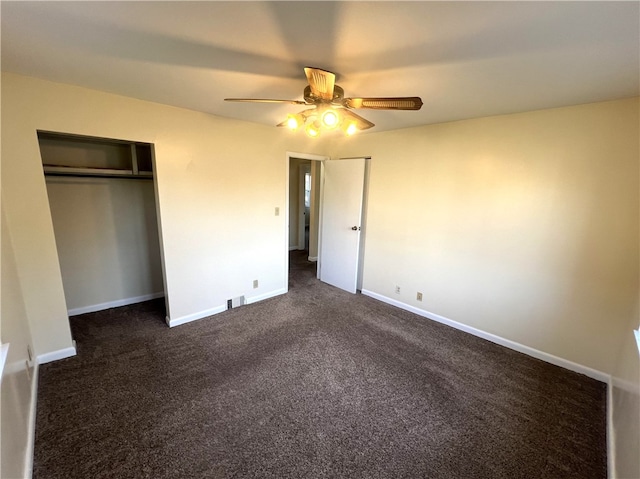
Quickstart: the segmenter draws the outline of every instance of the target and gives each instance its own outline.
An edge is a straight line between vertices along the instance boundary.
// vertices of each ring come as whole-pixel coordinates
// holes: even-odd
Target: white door
[[[320,280],[327,283],[352,293],[356,292],[358,269],[365,170],[365,158],[343,160],[330,160],[324,162],[324,180],[322,212],[320,254],[319,258]]]

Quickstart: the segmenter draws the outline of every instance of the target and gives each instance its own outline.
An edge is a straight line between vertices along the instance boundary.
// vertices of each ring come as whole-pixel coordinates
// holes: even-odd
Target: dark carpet
[[[314,266],[294,251],[289,294],[170,329],[165,325],[163,301],[153,301],[71,318],[79,356],[40,367],[34,467],[34,478],[327,478],[606,478],[606,388],[603,383],[543,362],[360,295],[351,295],[315,280]]]

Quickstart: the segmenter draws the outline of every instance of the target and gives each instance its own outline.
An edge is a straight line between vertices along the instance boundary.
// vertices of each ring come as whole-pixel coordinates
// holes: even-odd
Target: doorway
[[[289,270],[303,268],[312,271],[315,276],[317,272],[319,224],[319,206],[320,172],[321,161],[293,156],[289,160],[289,253]]]
[[[287,220],[286,224],[288,259],[285,278],[290,286],[291,271],[295,268],[313,268],[314,276],[324,282],[353,293],[362,289],[369,173],[371,157],[342,158],[332,161],[322,156],[287,152]],[[307,243],[305,236],[305,196],[309,196],[309,238]],[[304,183],[310,178],[310,190]],[[310,177],[306,173],[306,167],[310,166]]]
[[[304,153],[286,152],[288,178],[287,199],[287,244],[288,250],[287,285],[292,270],[306,269],[313,272],[313,276],[317,278],[317,270],[319,255],[320,232],[321,186],[322,164],[329,157]]]

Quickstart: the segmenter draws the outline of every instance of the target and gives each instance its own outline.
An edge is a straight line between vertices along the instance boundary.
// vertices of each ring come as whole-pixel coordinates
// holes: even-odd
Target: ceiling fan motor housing
[[[320,103],[336,103],[341,104],[344,97],[344,92],[343,88],[337,85],[334,85],[333,100],[329,102],[313,94],[309,85],[307,85],[304,90],[303,98],[307,103],[311,103],[315,104]]]

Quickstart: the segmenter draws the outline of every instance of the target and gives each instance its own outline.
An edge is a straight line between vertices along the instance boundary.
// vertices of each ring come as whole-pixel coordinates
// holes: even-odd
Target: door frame
[[[284,239],[285,258],[284,281],[285,289],[288,293],[289,269],[289,242],[290,210],[289,206],[290,198],[290,159],[296,159],[311,160],[320,162],[320,187],[317,196],[319,203],[318,234],[318,252],[320,251],[321,245],[321,230],[323,202],[324,168],[324,161],[330,160],[330,156],[306,153],[287,151],[285,155],[286,169],[286,179],[285,183],[286,187],[285,204],[285,230]],[[317,277],[319,278],[321,263],[321,259],[319,256],[317,268]]]

